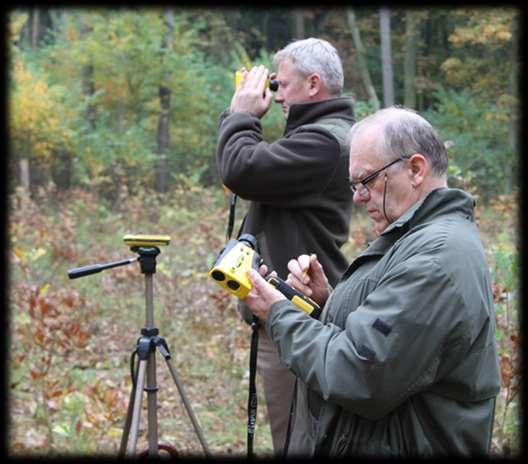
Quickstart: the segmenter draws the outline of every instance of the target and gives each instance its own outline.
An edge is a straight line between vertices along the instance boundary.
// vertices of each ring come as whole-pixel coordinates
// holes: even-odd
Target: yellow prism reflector
[[[164,246],[169,245],[170,241],[170,236],[166,235],[138,235],[126,234],[123,238],[124,244],[131,246],[147,247],[156,246]]]

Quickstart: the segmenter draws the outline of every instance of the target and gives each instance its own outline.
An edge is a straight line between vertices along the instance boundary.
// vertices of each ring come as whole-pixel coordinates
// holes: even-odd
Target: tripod
[[[205,454],[211,456],[202,431],[185,394],[177,373],[171,362],[171,354],[165,340],[159,336],[159,330],[154,326],[153,305],[153,275],[156,269],[156,257],[160,252],[159,248],[151,246],[135,246],[130,249],[138,253],[139,257],[101,265],[90,265],[68,271],[69,278],[77,278],[109,268],[128,264],[135,261],[139,261],[142,272],[145,276],[146,326],[142,329],[133,354],[139,358],[138,370],[135,376],[132,368],[132,388],[120,445],[119,455],[132,455],[136,453],[143,390],[147,393],[148,433],[148,456],[158,456],[160,448],[174,455],[178,454],[175,448],[169,445],[158,445],[157,403],[156,360],[156,349],[163,356],[180,395],[181,399]]]

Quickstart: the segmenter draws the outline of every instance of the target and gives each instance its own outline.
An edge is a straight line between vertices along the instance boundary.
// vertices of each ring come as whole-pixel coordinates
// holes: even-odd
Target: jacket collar
[[[331,99],[312,103],[300,103],[291,105],[285,127],[285,134],[305,124],[311,123],[323,117],[336,116],[354,122],[353,100],[349,97],[339,97]]]
[[[422,222],[444,214],[457,213],[467,216],[473,220],[473,215],[475,204],[474,198],[469,194],[459,189],[452,189],[443,187],[431,191],[429,194],[409,208],[403,215],[391,224],[382,232],[381,236],[390,234],[396,229],[402,227],[408,223],[411,227]]]
[[[409,208],[402,216],[392,223],[381,233],[379,237],[369,244],[368,248],[360,255],[363,256],[377,254],[382,254],[390,247],[406,232],[417,225],[433,219],[444,214],[457,214],[465,216],[469,219],[473,220],[475,201],[471,195],[459,189],[439,188],[432,191],[425,197]]]

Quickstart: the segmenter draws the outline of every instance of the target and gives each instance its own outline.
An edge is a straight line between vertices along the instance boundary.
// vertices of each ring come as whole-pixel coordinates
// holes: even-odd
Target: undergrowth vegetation
[[[246,416],[250,328],[237,317],[234,299],[208,279],[207,272],[225,242],[228,200],[220,190],[204,189],[191,182],[167,196],[145,191],[131,195],[124,188],[111,205],[89,191],[77,189],[62,195],[46,190],[33,200],[20,190],[10,196],[9,231],[10,240],[9,287],[10,302],[9,381],[9,454],[13,456],[115,455],[118,450],[131,387],[129,360],[145,322],[144,278],[137,262],[70,281],[67,270],[83,265],[116,261],[136,255],[121,241],[124,234],[170,234],[171,245],[161,248],[154,280],[154,320],[171,351],[173,363],[213,454],[243,456],[246,451]],[[515,196],[502,197],[477,213],[477,218],[488,255],[497,311],[497,330],[502,372],[502,388],[498,400],[492,451],[498,455],[517,455],[520,447],[519,391],[520,365],[517,220]],[[172,444],[183,455],[202,455],[202,450],[162,357],[157,355],[159,441]],[[373,238],[368,218],[358,211],[354,214],[350,239],[343,249],[350,259]],[[258,456],[271,456],[272,448],[264,401],[260,397],[254,450]],[[147,410],[142,412],[138,449],[146,449]],[[243,203],[236,215],[242,218]]]

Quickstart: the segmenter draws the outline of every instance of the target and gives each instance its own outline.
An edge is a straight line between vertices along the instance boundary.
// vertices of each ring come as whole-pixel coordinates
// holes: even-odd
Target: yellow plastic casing
[[[147,247],[158,246],[164,246],[169,245],[171,237],[167,235],[138,235],[126,234],[123,238],[124,244],[131,246]]]
[[[235,74],[235,89],[238,89],[241,84],[243,76],[241,71],[236,71]],[[268,87],[273,90],[276,90],[276,86],[275,88],[272,88],[269,78],[266,81],[265,87],[267,88]],[[275,82],[277,81],[272,81]]]
[[[236,71],[235,74],[235,89],[238,89],[240,86],[242,79],[242,74],[240,71]]]
[[[252,285],[247,276],[247,272],[252,268],[258,269],[262,258],[250,247],[242,243],[235,240],[231,240],[221,254],[211,269],[208,274],[215,282],[230,293],[241,299],[245,298],[252,288]]]

